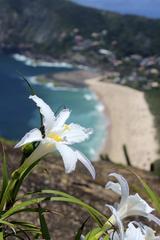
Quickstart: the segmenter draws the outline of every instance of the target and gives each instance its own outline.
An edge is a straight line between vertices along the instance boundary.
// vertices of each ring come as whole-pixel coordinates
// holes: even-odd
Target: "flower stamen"
[[[48,137],[51,138],[57,142],[59,142],[63,141],[63,138],[59,135],[55,133],[51,133],[51,135],[50,133]]]
[[[65,124],[64,123],[64,127],[63,131],[70,130],[71,128],[69,125]]]

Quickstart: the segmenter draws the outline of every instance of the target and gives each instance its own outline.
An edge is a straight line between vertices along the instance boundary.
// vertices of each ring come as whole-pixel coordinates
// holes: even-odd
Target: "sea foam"
[[[91,101],[93,98],[91,94],[84,94],[84,98],[88,101]]]
[[[104,110],[104,105],[102,103],[98,103],[95,107],[98,112],[103,112]]]
[[[24,55],[19,54],[15,53],[17,54],[13,54],[12,56],[15,60],[20,61],[26,63],[24,64],[28,66],[39,67],[63,67],[68,69],[72,69],[73,67],[73,65],[65,62],[49,62],[45,61],[37,60],[32,59]]]

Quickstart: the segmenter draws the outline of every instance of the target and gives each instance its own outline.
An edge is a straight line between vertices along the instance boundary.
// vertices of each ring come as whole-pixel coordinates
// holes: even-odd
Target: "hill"
[[[75,37],[76,33],[88,41],[84,44],[89,44],[97,50],[97,47],[106,48],[116,52],[119,55],[126,55],[135,53],[144,55],[145,56],[153,54],[160,54],[160,20],[152,20],[142,17],[129,16],[129,15],[124,16],[105,11],[101,11],[77,5],[76,4],[66,0],[27,0],[0,0],[0,47],[2,50],[15,51],[19,50],[23,51],[28,49],[36,53],[45,54],[43,53],[56,57],[63,56],[68,53],[69,50],[72,50],[75,43]]]
[[[41,189],[53,189],[63,191],[73,195],[90,204],[100,211],[107,214],[107,209],[105,203],[112,204],[119,201],[116,194],[106,190],[104,186],[109,179],[108,174],[111,173],[116,172],[123,175],[127,180],[129,184],[131,192],[139,191],[141,196],[146,197],[136,177],[127,169],[123,166],[117,165],[105,160],[101,160],[94,163],[97,174],[96,180],[93,181],[84,167],[78,164],[75,172],[71,174],[65,174],[62,159],[57,158],[52,155],[44,158],[29,177],[24,183],[21,190],[24,194],[28,191],[38,191]],[[43,204],[43,206],[50,210],[45,215],[51,236],[58,240],[61,239],[69,240],[74,239],[74,235],[84,221],[88,218],[88,214],[77,206],[58,202]],[[155,192],[160,193],[159,183],[160,185],[160,179],[150,173],[134,168],[128,168],[133,172],[135,172],[147,182]],[[20,151],[13,149],[13,146],[4,144],[4,147],[9,165],[11,170],[15,169],[19,163],[19,159],[21,159]],[[37,216],[28,213],[19,215],[19,219],[23,219],[26,217],[37,225]],[[93,226],[93,222],[90,218],[86,226],[88,231]],[[149,225],[155,228],[158,234],[160,230],[157,226]],[[0,146],[0,154],[2,154],[2,149]],[[1,172],[1,165],[0,170]]]

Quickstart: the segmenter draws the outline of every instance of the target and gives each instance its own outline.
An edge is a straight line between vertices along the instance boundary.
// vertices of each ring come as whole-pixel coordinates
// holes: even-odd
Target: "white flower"
[[[128,227],[125,234],[125,240],[160,240],[160,237],[156,236],[158,237],[155,236],[155,231],[149,227],[144,225],[145,226],[137,226],[139,225],[138,223],[136,228],[135,225],[133,223],[129,223],[128,226]]]
[[[144,225],[145,226],[143,226],[138,223],[136,223],[137,226],[131,222],[128,225],[128,227],[125,232],[123,240],[160,240],[160,237],[156,236],[158,237],[155,236],[155,231],[149,227]],[[112,232],[110,235],[110,239],[115,240],[121,240],[117,232]]]
[[[128,227],[125,234],[125,238],[123,239],[128,240],[145,240],[145,237],[142,232],[140,227],[136,227],[131,223],[129,223]],[[152,240],[151,238],[150,240]]]
[[[146,201],[143,200],[137,193],[134,195],[129,195],[129,189],[127,181],[120,175],[115,173],[109,175],[112,176],[116,178],[118,182],[118,183],[111,182],[111,181],[106,184],[106,189],[110,189],[121,196],[121,198],[120,202],[115,209],[113,206],[107,205],[105,206],[109,207],[113,214],[110,219],[111,222],[118,225],[120,233],[120,239],[124,239],[124,232],[122,220],[127,217],[134,216],[142,216],[146,218],[155,222],[160,225],[160,220],[152,214],[151,213],[154,209],[149,206]]]
[[[147,240],[160,240],[160,236],[155,236],[155,231],[151,228],[147,226],[142,227],[144,228],[143,232],[145,237],[144,239]]]
[[[15,147],[17,148],[29,143],[35,142],[39,142],[38,147],[34,151],[27,159],[28,162],[33,162],[39,159],[48,153],[50,153],[57,149],[61,155],[63,159],[66,172],[69,173],[75,170],[76,164],[79,159],[90,172],[93,178],[95,178],[95,172],[94,168],[89,160],[82,153],[75,149],[68,146],[73,144],[81,142],[89,138],[89,136],[93,130],[84,128],[79,125],[72,123],[68,125],[64,123],[69,118],[70,114],[70,109],[64,109],[56,116],[49,106],[40,98],[35,95],[28,97],[33,100],[39,108],[41,113],[43,117],[44,135],[43,137],[40,130],[36,128],[27,133],[20,141]]]

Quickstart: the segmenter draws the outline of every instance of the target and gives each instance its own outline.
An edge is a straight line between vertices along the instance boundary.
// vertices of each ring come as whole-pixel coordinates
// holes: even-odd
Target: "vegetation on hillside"
[[[10,50],[25,49],[31,49],[39,53],[43,53],[53,55],[56,57],[65,53],[74,45],[72,36],[74,28],[79,29],[79,32],[84,38],[92,40],[92,33],[99,33],[105,30],[105,34],[103,37],[103,47],[114,51],[118,53],[118,55],[126,55],[136,53],[144,55],[159,54],[160,52],[160,20],[152,20],[142,17],[128,16],[130,15],[123,16],[119,14],[87,8],[75,4],[67,0],[45,0],[47,1],[39,0],[34,1],[16,0],[0,0],[0,25],[1,29],[0,38],[0,44],[1,48]]]

